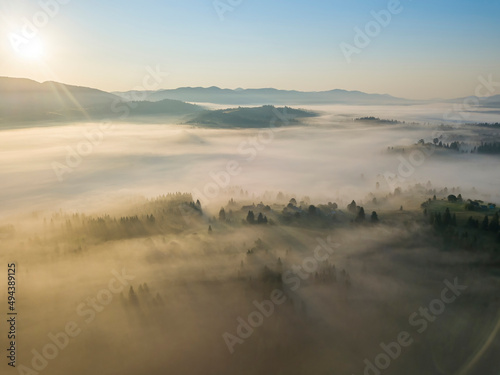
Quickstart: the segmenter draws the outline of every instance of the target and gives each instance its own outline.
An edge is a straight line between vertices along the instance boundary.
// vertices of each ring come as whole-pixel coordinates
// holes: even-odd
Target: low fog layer
[[[280,114],[263,129],[210,129],[179,124],[87,123],[3,130],[0,144],[1,264],[16,262],[18,285],[18,370],[25,374],[189,374],[377,374],[376,363],[384,374],[490,374],[498,365],[499,338],[498,212],[500,177],[497,155],[466,152],[469,147],[499,140],[499,128],[471,125],[443,126],[425,116],[438,118],[438,110],[421,108],[343,107],[306,107],[322,115],[304,120],[305,125],[287,126],[286,114]],[[462,142],[456,151],[447,144]],[[391,349],[392,356],[379,356]]]
[[[247,211],[238,209],[248,200],[235,200],[226,205],[227,220],[209,218],[216,213],[203,209],[203,215],[197,215],[196,204],[178,208],[191,198],[187,195],[173,195],[152,200],[130,199],[93,215],[83,215],[78,210],[37,212],[11,222],[15,230],[2,232],[4,250],[0,255],[2,263],[15,258],[20,290],[17,308],[23,314],[18,333],[18,366],[28,373],[34,369],[41,373],[85,375],[89,372],[129,374],[162,374],[166,371],[187,374],[258,374],[270,371],[297,374],[319,373],[362,374],[368,360],[372,365],[384,346],[396,342],[403,333],[405,345],[391,362],[386,374],[456,373],[481,374],[495,366],[497,341],[494,334],[498,326],[498,278],[488,266],[488,253],[475,254],[461,250],[442,251],[441,238],[427,225],[420,212],[387,210],[378,205],[380,223],[353,224],[345,207],[338,209],[342,216],[334,220],[304,214],[301,220],[264,225],[243,223]],[[440,312],[422,317],[433,300],[444,298],[449,302],[431,310]],[[406,205],[414,198],[424,199],[416,191],[394,199]],[[269,199],[265,202],[273,208],[266,215],[279,215],[279,202]],[[60,349],[54,349],[53,342],[59,343]]]
[[[430,143],[435,136],[450,136],[450,142],[464,135],[477,134],[476,140],[491,140],[490,134],[498,134],[498,130],[443,130],[436,125],[426,125],[424,114],[420,119],[420,112],[433,113],[436,109],[410,107],[405,111],[400,107],[383,108],[379,107],[308,107],[321,113],[322,117],[305,119],[306,126],[287,127],[286,118],[276,118],[268,128],[241,130],[208,129],[176,124],[155,125],[122,123],[97,123],[4,130],[0,139],[2,154],[0,189],[0,199],[4,214],[11,209],[33,209],[50,206],[76,205],[86,207],[89,199],[106,200],[108,196],[137,194],[151,196],[178,191],[190,192],[205,203],[218,203],[218,191],[213,189],[213,182],[220,187],[241,186],[250,193],[261,194],[266,191],[292,191],[298,194],[327,199],[349,199],[353,196],[361,197],[374,190],[378,181],[381,188],[394,189],[395,185],[386,183],[386,176],[407,170],[399,181],[401,185],[429,181],[439,186],[459,186],[465,189],[480,186],[483,193],[497,195],[500,176],[496,158],[473,154],[463,155],[449,155],[433,154],[414,165],[408,154],[403,158],[412,165],[406,168],[398,155],[386,152],[388,147],[414,145],[420,138]],[[371,115],[383,118],[412,122],[423,119],[424,125],[401,124],[382,126],[352,120]],[[228,182],[225,176],[228,162],[238,163]],[[204,195],[205,188],[211,194],[212,199]],[[218,182],[214,182],[213,175],[218,176]]]

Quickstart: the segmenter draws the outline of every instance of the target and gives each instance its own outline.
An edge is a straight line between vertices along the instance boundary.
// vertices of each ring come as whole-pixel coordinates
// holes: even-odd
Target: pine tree
[[[441,213],[436,213],[435,215],[435,219],[434,223],[438,228],[442,226],[442,218]]]
[[[248,223],[253,224],[255,223],[255,217],[253,211],[248,211],[247,217],[246,219]]]
[[[357,205],[355,201],[353,199],[352,201],[347,207],[348,211],[353,212],[351,213],[356,213]]]
[[[486,230],[490,229],[489,228],[489,219],[487,215],[486,215],[483,220],[481,227],[481,229]]]
[[[489,225],[489,230],[495,233],[498,232],[499,228],[500,228],[499,221],[499,216],[496,212],[492,219]]]
[[[444,226],[447,226],[451,224],[451,216],[449,208],[446,208],[443,218],[443,222]]]
[[[220,221],[224,221],[226,220],[226,216],[224,208],[221,208],[219,212],[219,219]]]
[[[259,213],[257,220],[257,223],[260,224],[265,224],[263,223],[267,222],[267,217],[265,221],[265,218],[262,213]]]
[[[362,208],[361,206],[357,215],[356,220],[358,222],[363,222],[365,219],[365,214],[363,206]]]
[[[132,286],[130,286],[129,291],[129,302],[133,305],[137,306],[139,305],[139,301],[137,295],[136,295]]]
[[[452,218],[451,219],[450,225],[453,226],[457,226],[457,223],[456,214],[453,214]]]

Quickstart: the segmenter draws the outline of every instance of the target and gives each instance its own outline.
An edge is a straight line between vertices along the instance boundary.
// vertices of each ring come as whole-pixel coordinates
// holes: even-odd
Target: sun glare
[[[18,48],[17,52],[20,57],[27,60],[35,60],[37,61],[43,58],[44,54],[44,50],[42,42],[38,39],[32,39]]]

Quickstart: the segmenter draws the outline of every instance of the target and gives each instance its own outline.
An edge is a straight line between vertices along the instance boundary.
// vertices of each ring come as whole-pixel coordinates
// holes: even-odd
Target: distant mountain
[[[235,105],[262,105],[266,104],[277,105],[318,104],[339,104],[378,105],[404,105],[417,103],[419,102],[395,97],[389,95],[373,94],[369,94],[358,91],[335,90],[316,92],[287,91],[270,88],[256,89],[238,89],[234,90],[215,87],[204,88],[200,87],[185,87],[168,90],[161,90],[153,92],[147,92],[147,97],[149,101],[157,101],[165,99],[179,100],[189,102],[209,103]],[[117,92],[114,94],[127,98],[131,98],[134,91]]]
[[[202,112],[186,123],[187,124],[218,128],[252,128],[275,127],[299,125],[302,124],[301,119],[317,116],[313,112],[290,108],[289,107],[277,108],[273,106],[267,105],[266,106],[249,108],[235,108]]]
[[[130,113],[130,117],[146,116],[184,116],[204,111],[204,108],[200,106],[176,100],[165,99],[157,102],[144,101],[146,102],[131,102],[127,103],[131,106]]]
[[[500,95],[492,95],[494,96],[479,97],[475,96],[463,97],[452,99],[446,100],[442,100],[442,102],[463,104],[465,106],[469,106],[474,107],[476,102],[482,107],[496,108],[500,108]]]
[[[271,105],[345,104],[360,105],[407,105],[437,102],[446,103],[469,103],[465,97],[450,100],[416,101],[393,97],[389,95],[369,94],[358,91],[335,90],[318,92],[284,91],[271,88],[263,89],[230,89],[191,87],[147,92],[147,101],[131,101],[134,91],[119,93],[110,93],[91,88],[68,85],[56,82],[45,82],[41,83],[27,79],[0,77],[0,124],[14,124],[22,122],[51,121],[74,121],[123,120],[129,118],[137,121],[140,117],[151,121],[152,117],[159,119],[173,117],[180,118],[190,116],[189,123],[207,126],[230,127],[228,126],[259,127],[271,120],[276,111]],[[211,112],[205,111],[203,107],[185,102],[211,103],[235,106],[265,105],[259,109],[241,108]],[[480,108],[500,109],[500,95],[483,98],[478,98]],[[302,118],[311,115],[303,111],[288,109],[295,118]],[[293,125],[295,120],[293,119],[288,122]]]
[[[44,121],[76,121],[80,120],[121,119],[128,117],[147,116],[181,116],[198,112],[204,109],[195,105],[173,100],[164,100],[156,102],[126,102],[119,96],[95,89],[68,85],[56,82],[48,82],[40,83],[26,79],[0,77],[0,124],[5,124],[21,122]]]
[[[39,83],[32,80],[0,77],[0,122],[21,120],[26,121],[57,119],[64,115],[79,116],[83,117],[85,110],[109,108],[118,97],[112,94],[104,92],[99,90],[67,85],[55,82],[49,82]]]
[[[500,108],[500,95],[493,95],[495,96],[491,96],[484,98],[480,99],[480,102],[483,107],[496,108]]]

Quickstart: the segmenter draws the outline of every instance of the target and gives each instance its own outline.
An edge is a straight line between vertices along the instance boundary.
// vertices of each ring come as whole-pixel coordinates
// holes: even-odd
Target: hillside
[[[234,90],[215,87],[204,88],[200,87],[186,87],[168,90],[161,90],[153,92],[148,92],[148,100],[155,101],[166,99],[178,100],[192,102],[202,102],[219,104],[240,105],[259,105],[268,104],[281,105],[304,104],[390,104],[412,104],[417,102],[409,100],[398,98],[389,95],[373,94],[369,94],[358,91],[334,90],[318,92],[310,92],[278,90],[273,88],[253,89],[238,89]],[[117,92],[115,94],[125,97],[130,97],[130,92]]]
[[[63,118],[85,118],[85,112],[106,112],[106,108],[111,108],[114,102],[120,99],[116,96],[99,90],[62,84],[55,82],[49,82],[39,83],[31,80],[1,77],[0,82],[0,122],[46,120],[55,120]]]
[[[26,79],[0,77],[0,124],[9,124],[23,122],[46,121],[70,121],[112,119],[122,119],[130,117],[147,116],[182,116],[200,111],[202,107],[173,100],[164,100],[156,102],[127,102],[118,96],[106,92],[91,88],[68,85],[56,82],[48,82],[40,83]]]
[[[287,107],[277,108],[273,106],[267,105],[262,107],[252,108],[236,108],[202,112],[188,122],[188,124],[219,128],[260,128],[274,126],[283,126],[298,125],[302,124],[301,119],[316,116],[316,114],[312,112]]]

